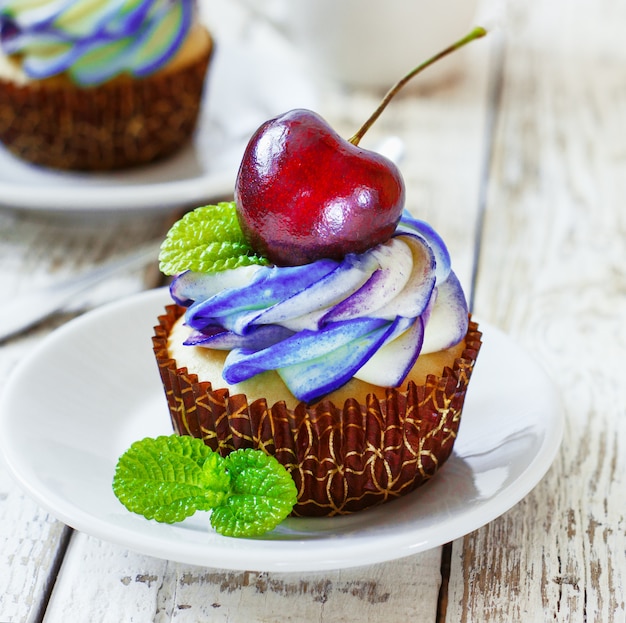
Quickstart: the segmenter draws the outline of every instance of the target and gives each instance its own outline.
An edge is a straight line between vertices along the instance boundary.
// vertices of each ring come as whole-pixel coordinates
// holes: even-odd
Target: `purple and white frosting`
[[[98,85],[124,72],[136,77],[144,77],[163,67],[179,50],[192,24],[195,0],[0,0],[0,44],[6,56],[21,56],[23,72],[30,78],[42,79],[67,72],[74,82],[83,86]]]
[[[249,266],[211,274],[184,272],[171,283],[170,293],[176,302],[187,307],[185,322],[192,330],[185,344],[229,351],[222,374],[227,383],[235,384],[268,370],[276,370],[294,396],[305,402],[312,402],[342,386],[353,377],[381,386],[400,386],[421,353],[434,352],[451,347],[463,338],[468,328],[468,307],[460,284],[450,265],[450,257],[443,241],[431,227],[405,213],[392,239],[361,254],[349,254],[340,261],[323,259],[300,267]]]

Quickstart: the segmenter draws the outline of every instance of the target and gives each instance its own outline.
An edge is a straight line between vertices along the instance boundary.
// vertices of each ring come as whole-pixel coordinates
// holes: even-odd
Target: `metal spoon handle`
[[[160,242],[154,241],[120,258],[111,260],[95,268],[61,282],[23,295],[6,304],[0,306],[0,342],[32,326],[57,311],[61,309],[77,295],[85,291],[114,274],[123,270],[128,270],[145,265],[157,259]]]

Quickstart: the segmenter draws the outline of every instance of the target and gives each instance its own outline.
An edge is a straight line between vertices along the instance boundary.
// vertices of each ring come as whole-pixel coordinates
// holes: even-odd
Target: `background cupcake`
[[[42,0],[25,3],[18,0],[0,0],[0,140],[14,154],[33,163],[58,168],[80,170],[111,170],[150,162],[174,153],[189,140],[195,128],[201,105],[206,75],[213,49],[211,35],[198,21],[195,0]]]

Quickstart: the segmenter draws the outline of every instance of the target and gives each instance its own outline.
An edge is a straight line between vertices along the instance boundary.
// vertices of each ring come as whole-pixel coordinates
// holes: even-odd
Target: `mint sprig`
[[[198,208],[186,214],[171,227],[161,246],[159,255],[160,271],[167,275],[175,275],[187,270],[203,273],[211,273],[253,264],[262,265],[268,264],[268,260],[255,252],[245,239],[238,221],[234,202],[221,202],[216,205],[210,205]]]
[[[219,534],[236,537],[259,536],[274,528],[288,516],[297,500],[295,483],[285,468],[274,458],[259,450],[248,449],[235,451],[225,458],[214,452],[199,439],[188,436],[170,435],[136,441],[119,459],[113,481],[113,491],[124,506],[130,511],[164,523],[174,523],[185,519],[199,510],[211,510],[211,525]]]

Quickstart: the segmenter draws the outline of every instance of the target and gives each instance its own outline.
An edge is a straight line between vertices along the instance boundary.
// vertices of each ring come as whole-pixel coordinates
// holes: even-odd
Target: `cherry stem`
[[[378,118],[398,91],[417,74],[440,59],[457,50],[476,39],[484,37],[487,33],[486,29],[480,27],[476,27],[464,37],[423,63],[416,67],[391,87],[377,108],[374,112],[349,141],[351,144],[358,145],[363,136]]]

